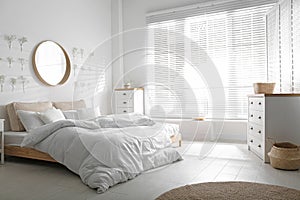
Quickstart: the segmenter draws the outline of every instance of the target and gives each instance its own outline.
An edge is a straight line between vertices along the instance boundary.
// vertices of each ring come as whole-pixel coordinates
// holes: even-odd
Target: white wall
[[[112,41],[111,39],[112,45],[112,50],[113,48],[112,54],[112,58],[113,64],[112,62],[113,72],[113,86],[116,88],[122,87],[123,83],[123,75],[124,71],[123,62],[123,57],[121,56],[123,51],[123,37],[122,33],[123,29],[123,19],[122,21],[123,13],[123,8],[122,10],[123,1],[121,0],[113,0],[112,3],[112,26]]]
[[[34,76],[31,69],[31,54],[34,47],[38,42],[45,40],[52,40],[58,42],[66,49],[72,59],[72,47],[78,47],[83,48],[86,55],[100,43],[111,37],[111,0],[53,0],[49,1],[31,0],[22,1],[18,0],[0,0],[0,34],[14,34],[18,36],[26,36],[29,41],[25,46],[26,48],[23,54],[29,61],[28,71],[22,72],[15,66],[9,72],[0,70],[0,74],[6,73],[11,76],[18,76],[24,74]],[[72,100],[73,96],[73,92],[74,76],[71,77],[66,85],[55,87],[47,87],[40,84],[37,80],[32,80],[37,84],[28,89],[25,94],[19,90],[12,92],[8,90],[0,94],[0,105],[13,101],[62,100]],[[17,48],[9,51],[7,50],[6,43],[0,40],[0,59],[9,55],[18,57],[19,55]],[[106,93],[111,93],[111,71],[108,69],[107,74]],[[108,106],[106,105],[107,101],[106,95],[101,95],[105,97],[101,103],[105,110]],[[7,64],[4,62],[0,62],[1,69],[7,69]],[[105,57],[110,61],[111,51],[109,48]]]

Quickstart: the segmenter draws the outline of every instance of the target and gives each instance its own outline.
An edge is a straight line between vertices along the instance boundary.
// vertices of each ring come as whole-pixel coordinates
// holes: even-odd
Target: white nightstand
[[[5,121],[4,119],[0,119],[0,127],[1,141],[1,151],[0,149],[1,155],[1,164],[4,164],[4,121]]]
[[[144,113],[144,88],[118,88],[120,89],[115,89],[115,99],[116,107],[115,112],[116,114],[129,113],[135,112],[136,113]]]

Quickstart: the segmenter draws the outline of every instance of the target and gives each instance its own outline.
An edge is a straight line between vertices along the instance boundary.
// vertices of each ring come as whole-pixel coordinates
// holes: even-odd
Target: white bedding
[[[104,192],[110,187],[116,184],[132,179],[143,171],[181,160],[181,156],[171,145],[170,135],[178,134],[178,126],[169,124],[156,124],[149,126],[132,126],[120,128],[100,128],[101,120],[97,119],[93,121],[63,120],[49,124],[33,130],[29,134],[25,136],[21,146],[31,147],[49,154],[56,160],[66,166],[75,173],[79,174],[83,182],[92,188],[96,188],[98,193]],[[140,122],[145,123],[145,120],[138,120],[134,122]]]

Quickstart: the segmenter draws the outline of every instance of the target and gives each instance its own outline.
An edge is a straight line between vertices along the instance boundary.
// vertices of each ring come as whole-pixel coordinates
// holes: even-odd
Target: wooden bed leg
[[[182,136],[180,132],[179,137],[179,141],[178,139],[179,145],[180,148],[182,145]]]
[[[179,134],[171,136],[170,138],[172,143],[177,143],[178,141],[178,146],[181,147],[182,145],[182,137],[180,133]]]

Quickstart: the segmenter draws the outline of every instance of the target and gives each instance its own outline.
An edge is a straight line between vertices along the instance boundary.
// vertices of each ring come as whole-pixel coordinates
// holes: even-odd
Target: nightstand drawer
[[[128,100],[133,99],[134,95],[134,90],[129,90],[125,91],[116,91],[115,94],[117,100]]]
[[[249,98],[249,103],[248,101],[249,109],[249,110],[264,111],[264,98],[260,98],[260,97],[255,98],[251,97],[253,98]]]
[[[133,99],[117,99],[116,102],[117,106],[120,107],[133,107],[134,106]]]
[[[134,109],[131,107],[118,107],[117,109],[117,113],[121,114],[122,113],[130,113],[134,112]]]
[[[248,119],[251,122],[253,122],[257,124],[262,125],[264,124],[264,112],[259,111],[249,110]]]

